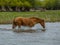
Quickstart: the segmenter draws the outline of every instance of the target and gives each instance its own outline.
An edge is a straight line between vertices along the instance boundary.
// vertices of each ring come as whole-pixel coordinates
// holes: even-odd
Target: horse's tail
[[[16,24],[15,19],[13,19],[12,24],[12,28],[15,28]]]

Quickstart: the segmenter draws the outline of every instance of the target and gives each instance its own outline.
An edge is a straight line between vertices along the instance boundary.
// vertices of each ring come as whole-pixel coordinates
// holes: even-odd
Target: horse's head
[[[37,19],[37,22],[41,24],[41,25],[45,30],[45,21],[42,19]]]
[[[44,29],[45,29],[45,21],[42,19],[40,19],[39,22]]]
[[[44,29],[45,27],[45,21],[43,19],[37,18],[36,19],[38,24],[39,22]]]
[[[35,19],[36,24],[37,23],[40,23],[43,28],[45,28],[45,21],[42,19],[36,17],[32,17],[29,19]]]

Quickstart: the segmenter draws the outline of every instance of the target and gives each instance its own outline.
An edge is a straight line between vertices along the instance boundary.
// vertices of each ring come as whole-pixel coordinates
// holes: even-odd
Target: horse
[[[13,19],[12,24],[12,29],[16,29],[15,28],[17,25],[19,29],[21,26],[27,26],[32,27],[36,24],[38,23],[41,24],[42,27],[45,28],[45,21],[43,19],[35,17],[23,18],[25,17],[17,17]]]

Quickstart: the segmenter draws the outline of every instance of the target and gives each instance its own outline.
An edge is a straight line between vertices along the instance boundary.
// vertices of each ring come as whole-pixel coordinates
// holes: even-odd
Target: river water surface
[[[42,27],[38,24],[31,28],[33,29],[37,29],[34,31],[37,31],[32,33],[28,32],[29,33],[25,32],[21,32],[19,33],[13,32],[11,28],[13,26],[11,24],[7,24],[3,25],[1,23],[0,28],[0,45],[60,45],[60,22],[48,23],[47,21],[46,26],[46,31],[45,32],[41,31]]]

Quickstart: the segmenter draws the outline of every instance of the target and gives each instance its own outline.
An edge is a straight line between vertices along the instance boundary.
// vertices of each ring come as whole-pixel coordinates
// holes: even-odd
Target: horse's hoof
[[[46,30],[41,30],[44,31]]]
[[[43,32],[47,30],[46,29],[42,29]]]

